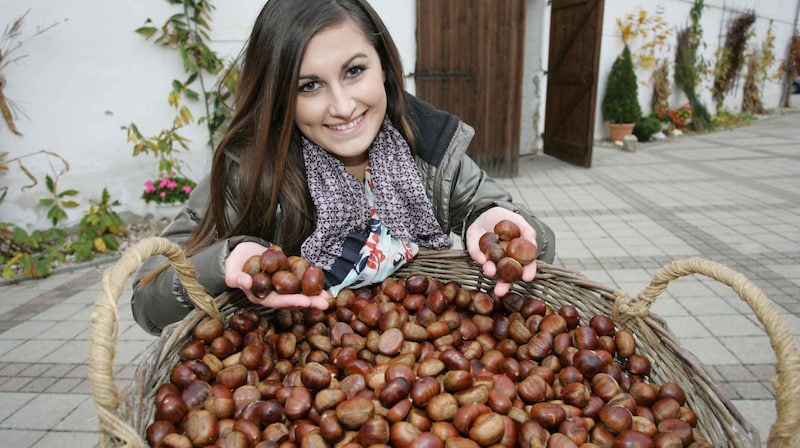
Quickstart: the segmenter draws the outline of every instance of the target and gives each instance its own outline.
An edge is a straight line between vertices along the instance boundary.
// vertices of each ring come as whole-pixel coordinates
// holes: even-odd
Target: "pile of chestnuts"
[[[700,432],[695,412],[687,405],[685,393],[677,383],[654,384],[650,379],[651,361],[639,353],[635,337],[604,315],[580,316],[575,306],[566,303],[557,309],[537,298],[527,298],[513,291],[500,299],[490,293],[463,288],[456,282],[442,282],[421,273],[402,279],[391,278],[370,287],[343,290],[325,311],[314,309],[277,309],[268,317],[252,309],[238,309],[224,321],[207,318],[193,328],[192,335],[180,348],[180,360],[155,392],[155,418],[147,429],[147,441],[154,447],[283,448],[392,446],[400,448],[547,447],[650,447],[711,447]],[[279,282],[274,270],[271,283],[277,291]]]

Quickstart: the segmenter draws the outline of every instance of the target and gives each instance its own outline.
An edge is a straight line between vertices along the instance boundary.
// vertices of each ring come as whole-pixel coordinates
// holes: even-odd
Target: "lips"
[[[362,114],[354,120],[348,123],[343,124],[339,125],[330,125],[327,127],[333,130],[341,132],[347,131],[354,128],[363,121],[364,115]]]

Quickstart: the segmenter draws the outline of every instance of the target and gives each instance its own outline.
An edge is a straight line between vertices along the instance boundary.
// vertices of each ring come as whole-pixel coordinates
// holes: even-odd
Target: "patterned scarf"
[[[431,203],[425,192],[421,177],[407,142],[386,118],[369,149],[369,164],[376,198],[375,205],[379,217],[396,239],[414,242],[421,246],[436,249],[445,249],[453,246],[450,237],[444,233],[433,212]],[[370,207],[367,201],[364,183],[347,172],[343,163],[321,147],[303,137],[303,153],[309,190],[317,212],[317,228],[302,244],[301,251],[304,258],[328,270],[340,255],[345,237],[352,232],[365,234],[369,231]]]

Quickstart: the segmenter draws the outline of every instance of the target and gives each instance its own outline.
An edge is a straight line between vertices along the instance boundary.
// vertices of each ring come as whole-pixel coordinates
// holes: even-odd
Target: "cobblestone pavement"
[[[719,262],[745,275],[769,297],[797,341],[800,326],[800,114],[791,113],[763,118],[750,126],[703,135],[686,136],[641,146],[635,153],[603,144],[595,145],[592,169],[579,168],[544,155],[522,157],[519,177],[499,181],[553,227],[558,237],[557,265],[584,273],[591,280],[635,294],[644,288],[657,270],[674,259],[700,257]],[[43,280],[0,286],[0,403],[0,445],[18,447],[93,447],[98,441],[96,413],[88,378],[88,325],[106,264],[73,266]],[[772,383],[776,358],[763,329],[748,306],[729,287],[709,278],[693,276],[674,281],[650,309],[664,318],[685,349],[700,358],[743,415],[759,430],[763,442],[776,418]],[[139,361],[155,340],[136,326],[131,317],[127,290],[119,302],[121,330],[114,378],[121,387],[129,386]]]

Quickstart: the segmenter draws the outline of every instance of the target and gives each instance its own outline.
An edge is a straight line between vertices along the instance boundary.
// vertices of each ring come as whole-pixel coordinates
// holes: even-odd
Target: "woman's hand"
[[[486,257],[479,248],[479,239],[485,232],[494,232],[495,225],[502,220],[509,220],[517,224],[521,230],[521,237],[529,240],[536,246],[536,231],[521,215],[501,207],[493,207],[481,214],[466,231],[466,246],[469,254],[474,261],[482,266],[484,274],[489,277],[494,277],[496,273],[496,265]],[[523,267],[522,281],[531,282],[535,277],[537,268],[535,260]],[[511,284],[504,282],[498,281],[494,289],[495,295],[502,297],[510,290]]]
[[[243,271],[243,267],[249,258],[256,255],[260,256],[267,248],[257,243],[251,242],[244,242],[237,245],[231,252],[225,262],[225,282],[228,287],[242,289],[250,302],[270,308],[311,307],[323,310],[328,309],[330,294],[326,291],[314,296],[308,296],[301,294],[279,294],[273,291],[261,300],[252,293],[252,277]]]

